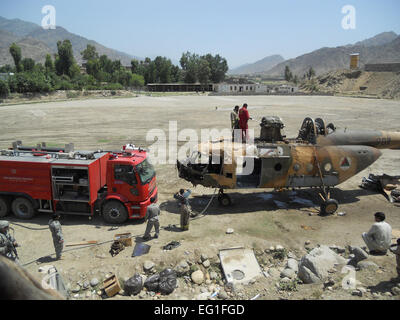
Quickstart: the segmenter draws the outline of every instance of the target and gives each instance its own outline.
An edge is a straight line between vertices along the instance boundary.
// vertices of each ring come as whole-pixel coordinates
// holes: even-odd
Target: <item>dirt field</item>
[[[142,96],[136,98],[87,100],[41,103],[0,107],[0,149],[8,148],[14,140],[22,140],[25,146],[45,142],[52,146],[73,142],[76,150],[118,149],[129,141],[145,148],[153,143],[146,141],[147,130],[158,128],[168,132],[169,121],[177,121],[178,131],[187,128],[196,129],[199,134],[202,128],[228,129],[230,112],[234,105],[248,103],[250,116],[258,120],[265,115],[276,115],[282,117],[286,126],[285,132],[288,137],[296,136],[305,116],[324,118],[327,123],[332,122],[338,127],[380,129],[396,131],[400,130],[400,101],[332,97],[257,96],[227,97],[191,96],[146,97]],[[336,188],[332,194],[341,204],[338,211],[347,215],[323,217],[308,214],[317,212],[318,197],[314,191],[304,190],[296,195],[316,203],[316,208],[292,204],[280,210],[273,200],[285,201],[290,196],[286,193],[274,194],[274,198],[268,198],[266,190],[232,191],[233,207],[221,209],[214,200],[205,216],[191,222],[190,231],[184,233],[162,230],[159,239],[148,242],[152,247],[149,254],[141,257],[131,258],[132,248],[128,248],[112,259],[109,253],[110,243],[65,253],[63,260],[50,263],[56,266],[72,288],[79,279],[102,278],[109,272],[116,272],[121,279],[132,276],[137,270],[141,272],[144,260],[152,260],[159,268],[176,265],[181,259],[191,259],[195,261],[202,252],[206,254],[217,262],[218,249],[236,246],[255,248],[260,257],[269,258],[263,251],[279,243],[300,258],[305,253],[304,244],[309,239],[311,246],[319,244],[344,246],[349,245],[364,245],[360,235],[372,225],[374,211],[384,211],[393,229],[400,230],[400,209],[381,196],[359,188],[362,178],[370,173],[399,175],[400,151],[385,150],[382,157],[370,167]],[[179,215],[171,195],[181,188],[191,188],[193,192],[192,207],[200,212],[213,193],[212,189],[191,186],[178,178],[174,165],[156,165],[159,193],[159,201],[162,209],[161,226],[179,225]],[[30,221],[17,221],[10,215],[9,220],[14,222],[15,236],[20,244],[19,253],[22,265],[55,252],[47,225],[48,216],[40,214]],[[146,227],[142,221],[131,221],[115,230],[104,224],[98,216],[91,220],[84,217],[69,216],[62,220],[63,229],[66,243],[87,240],[107,241],[112,239],[115,233],[130,232],[134,235],[141,235]],[[231,298],[247,298],[261,293],[260,299],[294,298],[299,299],[351,299],[356,298],[345,290],[322,291],[322,285],[301,285],[297,293],[278,292],[275,287],[276,279],[267,278],[255,284],[244,288],[242,294]],[[359,273],[359,278],[364,286],[385,292],[395,274],[395,257],[391,254],[384,257],[372,258],[381,268],[379,273]],[[193,299],[199,292],[199,286],[188,287],[183,283],[168,299]],[[171,251],[163,251],[161,247],[173,240],[181,241],[183,245]],[[40,279],[38,263],[32,263],[25,267]],[[258,136],[259,130],[258,121],[248,123]],[[229,235],[224,232],[233,227],[234,233]],[[263,266],[266,271],[270,265],[267,261]],[[370,292],[364,298],[373,298]],[[46,259],[42,259],[43,265],[47,264]],[[283,267],[278,263],[275,268]]]

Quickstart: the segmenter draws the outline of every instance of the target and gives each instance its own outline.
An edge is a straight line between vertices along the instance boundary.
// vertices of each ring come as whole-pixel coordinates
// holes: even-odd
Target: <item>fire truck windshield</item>
[[[153,166],[146,158],[145,160],[136,166],[137,171],[139,174],[140,179],[142,184],[146,184],[150,182],[155,175],[155,171]]]

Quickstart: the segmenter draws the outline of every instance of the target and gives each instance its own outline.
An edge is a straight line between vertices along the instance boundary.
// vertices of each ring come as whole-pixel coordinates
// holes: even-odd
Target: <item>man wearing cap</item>
[[[64,246],[64,240],[62,232],[61,225],[59,221],[60,217],[58,214],[53,214],[52,218],[49,221],[49,228],[52,234],[53,242],[55,248],[56,254],[56,260],[60,260],[62,255],[62,251]]]
[[[151,203],[147,208],[145,219],[146,220],[148,221],[145,233],[142,239],[146,241],[150,239],[150,233],[154,225],[155,230],[155,234],[154,238],[158,238],[159,234],[159,230],[160,226],[159,221],[160,210],[159,206],[155,203],[155,198],[153,197],[150,199]]]
[[[9,222],[5,220],[1,220],[0,223],[0,254],[18,263],[18,258],[15,253],[15,247],[18,247],[18,245],[14,238],[9,234]]]
[[[385,221],[385,214],[382,212],[375,212],[375,222],[367,233],[365,232],[361,235],[368,248],[371,254],[382,255],[386,254],[387,250],[389,249],[391,244],[392,230],[391,226]]]
[[[192,215],[193,218],[196,214],[192,212],[189,202],[189,199],[188,199],[191,194],[191,190],[190,189],[184,190],[185,189],[180,189],[180,191],[175,194],[173,198],[177,199],[180,206],[180,220],[181,230],[184,231],[188,231],[189,229],[189,220]]]

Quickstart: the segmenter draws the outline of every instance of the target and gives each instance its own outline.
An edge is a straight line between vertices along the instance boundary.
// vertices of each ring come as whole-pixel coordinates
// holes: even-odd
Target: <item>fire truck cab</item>
[[[123,151],[73,151],[73,144],[68,144],[64,149],[58,148],[46,148],[45,144],[34,147],[24,147],[19,141],[14,143],[12,149],[2,150],[0,154],[0,217],[4,217],[11,212],[17,217],[23,219],[30,219],[38,212],[93,216],[95,214],[101,214],[106,222],[119,224],[124,222],[128,219],[144,218],[147,207],[152,201],[157,202],[156,174],[153,167],[149,161],[145,150],[130,145],[124,146]]]

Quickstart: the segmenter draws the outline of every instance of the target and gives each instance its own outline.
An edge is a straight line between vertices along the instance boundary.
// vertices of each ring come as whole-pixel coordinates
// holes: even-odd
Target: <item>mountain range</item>
[[[311,67],[314,69],[317,75],[323,74],[327,72],[339,69],[348,68],[350,61],[349,55],[353,53],[359,53],[360,57],[360,65],[361,69],[366,63],[387,63],[400,62],[400,36],[393,32],[383,32],[371,38],[358,42],[353,45],[347,45],[329,48],[325,47],[283,62],[278,64],[269,70],[264,72],[265,75],[273,77],[283,76],[285,67],[288,66],[294,75],[302,76]]]
[[[254,63],[249,64],[245,64],[243,65],[228,71],[228,74],[250,74],[261,73],[269,70],[278,64],[286,60],[280,55],[270,55]]]
[[[113,49],[105,47],[93,40],[90,40],[78,35],[71,33],[62,27],[58,26],[54,29],[46,30],[36,24],[18,19],[7,19],[0,16],[0,65],[8,64],[13,65],[13,59],[9,52],[9,45],[14,42],[21,47],[22,55],[25,58],[31,58],[38,62],[44,63],[45,59],[47,53],[53,54],[57,52],[57,41],[68,39],[71,41],[75,58],[80,65],[83,61],[80,53],[86,48],[88,44],[95,46],[99,55],[106,54],[111,60],[121,60],[122,65],[130,65],[130,62],[133,58],[142,59]]]

